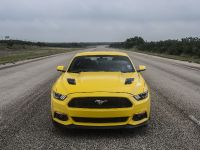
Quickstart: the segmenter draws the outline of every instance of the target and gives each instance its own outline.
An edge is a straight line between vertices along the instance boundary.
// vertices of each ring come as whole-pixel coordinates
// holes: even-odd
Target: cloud
[[[200,0],[100,0],[33,0],[0,0],[0,31],[0,36],[9,35],[15,38],[39,41],[64,41],[68,42],[75,41],[120,41],[125,39],[128,37],[138,35],[143,37],[148,40],[156,40],[172,38],[179,38],[187,36],[198,36],[200,32],[199,28],[200,24],[200,11],[198,7],[200,4]]]

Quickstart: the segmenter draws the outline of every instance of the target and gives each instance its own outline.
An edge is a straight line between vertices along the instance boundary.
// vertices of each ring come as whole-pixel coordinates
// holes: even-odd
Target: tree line
[[[138,50],[143,51],[158,53],[163,53],[171,55],[182,55],[195,57],[199,57],[200,59],[200,38],[196,37],[189,37],[183,38],[180,40],[170,40],[172,39],[161,41],[149,41],[151,42],[146,41],[141,37],[136,36],[136,37],[126,39],[124,42],[115,42],[111,44],[110,43],[110,47],[116,48],[120,48],[129,49],[134,48]]]
[[[103,45],[107,45],[111,43],[103,42],[77,42],[63,43],[65,42],[61,43],[55,43],[51,42],[53,43],[47,42],[33,42],[29,41],[15,40],[0,40],[0,44],[5,45],[9,48],[11,48],[15,45],[24,45],[31,46],[48,47],[52,47],[69,48],[82,48],[90,46]]]

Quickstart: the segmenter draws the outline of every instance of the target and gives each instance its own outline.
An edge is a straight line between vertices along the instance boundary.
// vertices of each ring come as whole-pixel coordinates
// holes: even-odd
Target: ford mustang
[[[150,115],[150,91],[148,86],[140,72],[146,70],[146,67],[141,65],[136,69],[128,55],[126,53],[110,51],[94,51],[92,52],[83,52],[76,54],[66,69],[65,66],[58,66],[56,70],[61,72],[61,76],[56,81],[52,88],[51,95],[51,113],[53,124],[57,127],[78,127],[101,128],[130,127],[135,127],[145,125],[147,125]]]

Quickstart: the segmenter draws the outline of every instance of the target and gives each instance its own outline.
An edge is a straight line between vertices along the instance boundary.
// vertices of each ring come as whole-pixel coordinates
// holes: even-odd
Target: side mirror
[[[63,72],[67,72],[66,71],[64,66],[57,66],[57,71]]]
[[[140,65],[139,64],[139,69],[137,70],[138,72],[145,71],[146,70],[146,66]]]

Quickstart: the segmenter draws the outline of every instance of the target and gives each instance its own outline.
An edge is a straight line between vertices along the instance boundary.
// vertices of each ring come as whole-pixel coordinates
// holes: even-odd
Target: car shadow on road
[[[150,125],[146,126],[145,126],[129,129],[121,128],[119,129],[77,129],[79,128],[73,129],[57,129],[53,127],[53,133],[59,135],[57,136],[70,137],[77,137],[92,139],[96,137],[108,137],[112,138],[121,137],[128,137],[141,136],[145,136],[147,135],[149,131]]]

